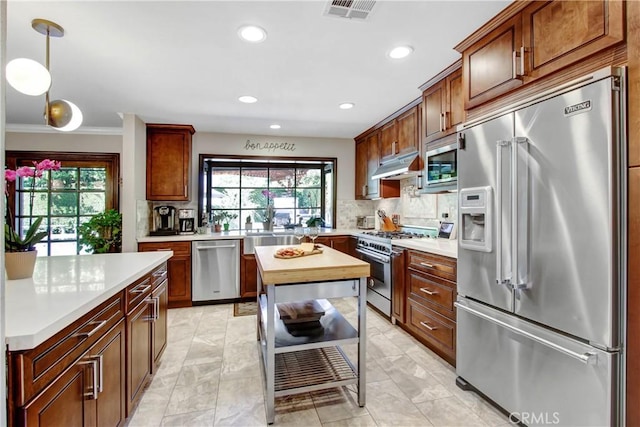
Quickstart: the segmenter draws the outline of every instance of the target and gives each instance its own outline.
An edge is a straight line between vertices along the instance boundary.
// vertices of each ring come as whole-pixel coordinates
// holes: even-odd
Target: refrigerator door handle
[[[502,160],[502,149],[511,145],[511,141],[503,140],[499,140],[496,144],[496,161],[497,165],[496,188],[496,202],[497,206],[496,213],[496,221],[497,225],[496,230],[496,283],[499,285],[510,285],[510,278],[503,278],[503,271],[502,262],[503,258],[502,243]]]
[[[526,236],[520,236],[518,227],[519,221],[522,221],[519,210],[519,196],[527,201],[527,194],[522,193],[526,191],[527,185],[523,186],[523,191],[520,191],[519,184],[520,175],[519,168],[519,158],[520,146],[528,143],[528,138],[522,137],[516,137],[512,139],[511,150],[511,214],[512,218],[511,225],[511,266],[512,270],[510,287],[515,290],[520,289],[526,289],[530,287],[526,278],[526,274],[520,274],[519,251],[519,244],[524,244],[526,248]]]
[[[560,345],[528,332],[481,312],[459,302],[455,302],[454,306],[460,309],[468,312],[476,316],[500,326],[516,334],[523,336],[527,338],[573,358],[587,365],[596,365],[598,360],[597,354],[589,351],[584,353],[579,353],[566,348]]]

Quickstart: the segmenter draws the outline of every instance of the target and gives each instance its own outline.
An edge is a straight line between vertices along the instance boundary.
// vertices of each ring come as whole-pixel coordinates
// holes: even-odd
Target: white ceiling
[[[197,131],[294,136],[336,137],[352,138],[396,110],[420,96],[419,86],[455,61],[460,55],[452,48],[507,5],[511,1],[378,1],[366,22],[323,16],[327,1],[42,1],[9,0],[7,6],[7,61],[19,57],[32,58],[44,64],[45,38],[30,27],[33,18],[49,19],[65,27],[65,37],[51,39],[52,99],[64,98],[76,103],[84,113],[84,128],[122,127],[120,113],[134,113],[147,123],[193,124]],[[6,118],[8,125],[38,125],[42,123],[44,96],[32,97],[21,94],[7,85]],[[266,29],[269,38],[261,44],[250,44],[239,39],[236,32],[242,24],[256,24]],[[385,54],[397,44],[413,45],[414,54],[402,60],[390,60]],[[248,94],[259,98],[256,104],[241,104],[236,98]],[[353,110],[339,110],[337,104],[348,101],[357,104]],[[271,123],[281,124],[281,130],[268,129]]]

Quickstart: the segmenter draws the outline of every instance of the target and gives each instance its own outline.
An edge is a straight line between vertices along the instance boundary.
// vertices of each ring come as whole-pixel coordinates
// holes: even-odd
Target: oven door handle
[[[356,248],[356,251],[366,256],[375,260],[386,264],[390,262],[388,257],[384,257],[365,250]]]

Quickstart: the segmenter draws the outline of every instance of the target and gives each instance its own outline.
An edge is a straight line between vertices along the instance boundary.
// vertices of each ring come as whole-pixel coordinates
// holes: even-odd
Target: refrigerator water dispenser
[[[459,235],[458,237],[460,246],[467,249],[484,252],[491,252],[492,248],[492,208],[493,204],[492,197],[492,189],[490,186],[461,189],[459,193],[459,206],[460,218]]]

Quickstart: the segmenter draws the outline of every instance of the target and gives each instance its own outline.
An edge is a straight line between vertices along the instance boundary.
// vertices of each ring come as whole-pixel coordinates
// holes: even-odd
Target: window
[[[33,178],[21,178],[9,187],[9,201],[7,206],[13,206],[18,230],[23,236],[34,219],[40,216],[44,217],[41,227],[41,231],[48,231],[48,237],[36,246],[39,256],[58,255],[73,255],[86,252],[78,245],[77,229],[79,225],[87,221],[94,215],[112,208],[118,209],[117,185],[119,154],[110,154],[45,152],[7,152],[7,167],[14,169],[21,166],[32,166],[34,161],[39,161],[48,158],[61,162],[61,169],[57,171],[46,171],[42,177],[35,180],[34,198],[31,204],[30,193],[34,182]]]
[[[201,223],[204,218],[210,223],[223,212],[231,214],[229,230],[244,229],[247,218],[251,218],[253,230],[261,230],[266,219],[267,205],[271,204],[274,209],[273,226],[277,229],[286,229],[300,223],[305,224],[312,217],[322,217],[327,227],[333,226],[335,215],[333,208],[335,204],[335,159],[243,159],[218,157],[211,158],[201,154],[201,200],[199,208]]]

